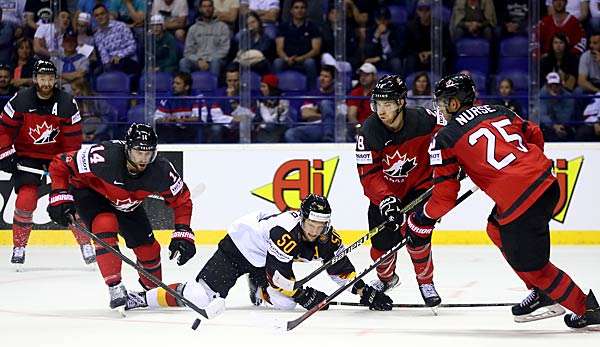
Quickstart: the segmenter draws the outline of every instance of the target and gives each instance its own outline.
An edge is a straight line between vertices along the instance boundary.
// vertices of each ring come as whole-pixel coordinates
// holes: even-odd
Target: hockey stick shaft
[[[112,253],[116,255],[123,261],[135,269],[145,277],[149,279],[153,283],[161,288],[181,302],[205,318],[209,318],[205,310],[200,308],[173,289],[169,287],[159,279],[150,273],[116,249],[90,231],[88,229],[85,225],[71,221],[75,223],[79,224],[79,230],[81,230],[96,242]]]
[[[293,329],[334,300],[339,294],[351,287],[363,277],[396,252],[406,244],[407,238],[404,239],[377,259],[374,263],[364,270],[351,281],[336,290],[324,300],[298,318],[287,322],[287,329],[288,331]],[[461,195],[457,200],[455,206],[461,203],[469,197],[479,189],[477,186],[474,186]]]
[[[369,230],[368,233],[363,236],[352,244],[347,247],[341,252],[326,262],[304,278],[294,283],[294,290],[299,288],[327,269],[345,257],[351,252],[363,244],[381,230],[386,223],[385,222]],[[430,187],[429,189],[420,195],[407,205],[401,209],[400,213],[405,213],[411,210],[431,195],[433,187]]]
[[[436,307],[449,308],[454,308],[487,307],[498,307],[513,306],[518,303],[464,303],[462,304],[442,304]],[[331,305],[341,306],[364,307],[368,306],[360,303],[350,302],[339,302],[333,301],[328,304]],[[430,308],[423,304],[392,304],[392,307],[397,308]]]

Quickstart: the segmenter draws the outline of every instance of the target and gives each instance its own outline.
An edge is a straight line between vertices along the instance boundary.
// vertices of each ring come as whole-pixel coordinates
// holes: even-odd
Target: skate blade
[[[118,316],[118,318],[125,318],[128,316],[125,313],[125,305],[117,307],[113,309],[112,309]]]
[[[24,272],[24,264],[16,263],[11,263],[13,268],[15,272]]]
[[[558,304],[555,304],[541,308],[539,309],[544,311],[538,313],[534,312],[530,314],[521,316],[515,316],[514,321],[518,323],[523,323],[535,321],[554,317],[563,315],[565,312],[564,308]]]
[[[439,314],[438,310],[439,306],[440,305],[429,307],[432,311],[432,313],[435,315],[433,316],[438,316]]]

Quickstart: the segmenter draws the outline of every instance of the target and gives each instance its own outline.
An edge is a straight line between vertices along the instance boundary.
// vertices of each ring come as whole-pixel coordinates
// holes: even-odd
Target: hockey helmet
[[[447,103],[450,98],[455,98],[460,102],[462,107],[473,105],[476,95],[475,84],[472,78],[465,74],[454,74],[442,78],[436,85],[434,95],[438,106],[440,102]]]
[[[325,224],[321,233],[322,235],[328,233],[331,219],[331,208],[329,203],[327,199],[323,196],[315,194],[309,194],[302,200],[300,208],[300,212],[302,217],[302,227],[304,228],[303,224],[306,220],[310,220],[325,223]]]
[[[157,147],[158,139],[154,130],[150,125],[133,123],[127,131],[125,138],[125,146],[127,158],[128,161],[135,166],[141,162],[143,164],[147,164],[151,163],[155,160],[157,153]],[[133,158],[132,155],[133,154],[132,150],[152,152],[144,158]]]
[[[377,81],[375,86],[371,95],[371,101],[370,103],[372,112],[377,112],[376,101],[388,100],[392,100],[398,102],[402,99],[405,99],[408,89],[404,81],[401,76],[397,75],[386,75]]]
[[[37,75],[54,75],[56,78],[57,72],[57,70],[55,65],[49,60],[43,59],[39,59],[41,60],[37,60],[34,64],[33,71],[33,75],[34,79]]]

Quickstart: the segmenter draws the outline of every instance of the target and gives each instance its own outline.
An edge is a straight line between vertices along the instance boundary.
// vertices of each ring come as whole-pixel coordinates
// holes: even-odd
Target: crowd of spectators
[[[403,75],[409,85],[408,106],[432,107],[431,87],[435,80],[430,74],[432,54],[431,41],[432,11],[430,0],[346,0],[345,61],[335,61],[335,33],[338,17],[333,0],[249,0],[249,8],[240,7],[240,0],[155,0],[149,10],[145,0],[2,0],[0,4],[0,97],[6,98],[20,88],[32,85],[32,65],[36,58],[50,58],[57,66],[61,88],[81,97],[80,105],[86,126],[86,140],[91,142],[114,136],[110,123],[126,122],[142,105],[134,97],[122,108],[112,100],[85,99],[84,96],[104,95],[99,85],[110,76],[126,76],[125,96],[143,93],[145,44],[154,39],[155,71],[168,88],[158,91],[155,119],[161,140],[165,142],[237,142],[240,119],[252,117],[252,142],[331,142],[337,112],[346,114],[350,130],[370,115],[368,97],[378,77],[390,73]],[[600,139],[600,101],[593,96],[600,95],[600,0],[545,0],[539,25],[540,49],[535,52],[540,64],[541,103],[538,118],[549,141],[596,140]],[[478,86],[480,101],[501,103],[526,117],[527,63],[527,58],[518,51],[528,52],[528,0],[444,0],[443,61],[444,72],[470,72]],[[239,65],[248,66],[252,72],[252,106],[246,109],[239,104],[240,84]],[[347,81],[347,106],[335,109],[335,79],[343,75]],[[150,10],[150,34],[145,38],[144,23]],[[246,30],[240,30],[239,18],[244,18]]]

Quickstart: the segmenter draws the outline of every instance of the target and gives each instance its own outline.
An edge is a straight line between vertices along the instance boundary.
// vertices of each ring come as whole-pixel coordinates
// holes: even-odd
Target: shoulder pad
[[[379,119],[376,115],[372,114],[372,115],[368,117],[358,131],[357,136],[359,141],[362,141],[363,148],[359,148],[358,146],[360,142],[357,145],[357,150],[372,150],[379,151],[383,149],[385,140],[385,135],[387,131]]]

